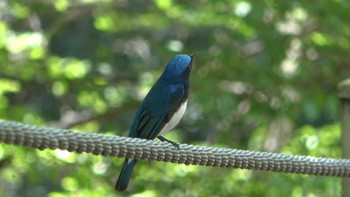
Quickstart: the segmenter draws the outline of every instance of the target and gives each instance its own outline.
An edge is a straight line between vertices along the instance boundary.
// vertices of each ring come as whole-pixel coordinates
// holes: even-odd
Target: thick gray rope
[[[154,160],[168,162],[179,163],[189,165],[214,166],[268,171],[304,174],[312,175],[335,176],[350,177],[350,160],[345,159],[318,158],[307,156],[292,156],[281,154],[262,152],[247,151],[234,149],[218,148],[180,144],[180,149],[178,150],[171,144],[164,142],[146,140],[107,135],[85,132],[74,132],[69,130],[50,128],[42,128],[25,124],[0,120],[0,142],[35,148],[42,150],[47,148],[52,149],[58,149],[81,153],[83,152],[90,153],[97,155],[134,158],[144,160]]]

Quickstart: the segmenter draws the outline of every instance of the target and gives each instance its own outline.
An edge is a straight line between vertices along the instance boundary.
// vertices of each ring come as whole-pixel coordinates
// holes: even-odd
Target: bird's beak
[[[190,55],[191,59],[191,65],[193,61],[193,60],[197,53],[194,53]]]

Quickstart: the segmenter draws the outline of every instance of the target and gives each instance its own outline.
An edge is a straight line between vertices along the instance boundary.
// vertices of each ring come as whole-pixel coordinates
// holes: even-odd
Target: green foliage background
[[[343,0],[299,1],[247,1],[233,0],[215,1],[201,0],[187,1],[157,0],[153,1],[119,0],[45,0],[2,0],[0,6],[0,118],[41,126],[66,128],[126,136],[135,111],[139,103],[160,74],[168,61],[177,53],[197,53],[191,77],[190,100],[186,113],[180,124],[167,137],[177,142],[204,145],[327,157],[340,157],[340,142],[339,109],[337,95],[337,83],[349,76],[350,71],[348,54],[350,47],[350,2]],[[48,196],[52,197],[71,196],[231,196],[340,196],[340,178],[307,176],[227,169],[188,166],[156,162],[139,162],[134,171],[132,180],[126,193],[116,193],[113,188],[123,160],[119,158],[106,158],[90,155],[48,150],[42,151],[0,144],[0,196]]]

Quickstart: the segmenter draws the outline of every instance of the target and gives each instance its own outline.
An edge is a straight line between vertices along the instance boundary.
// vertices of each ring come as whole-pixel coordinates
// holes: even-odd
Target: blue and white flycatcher
[[[194,55],[190,56],[181,54],[182,55],[176,55],[167,65],[163,73],[150,90],[137,110],[131,126],[131,128],[128,136],[132,137],[152,140],[157,137],[162,141],[166,141],[179,148],[179,145],[161,136],[163,133],[173,129],[178,124],[186,109],[188,97],[189,79]],[[125,191],[130,180],[133,168],[137,160],[135,159],[125,159],[118,179],[115,188],[118,191]]]

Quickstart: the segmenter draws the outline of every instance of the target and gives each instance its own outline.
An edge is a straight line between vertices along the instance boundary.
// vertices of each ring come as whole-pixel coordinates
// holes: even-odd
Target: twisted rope
[[[5,121],[0,121],[0,142],[28,147],[37,148],[41,150],[48,148],[66,150],[79,153],[85,152],[97,155],[133,158],[140,160],[153,160],[190,165],[236,168],[291,173],[314,175],[350,177],[350,160],[346,159],[317,158],[308,156],[292,156],[281,154],[262,152],[247,151],[234,149],[218,148],[180,144],[179,151],[170,143],[123,137],[84,132],[75,132],[63,129],[47,128],[42,128],[30,125],[20,123]]]

